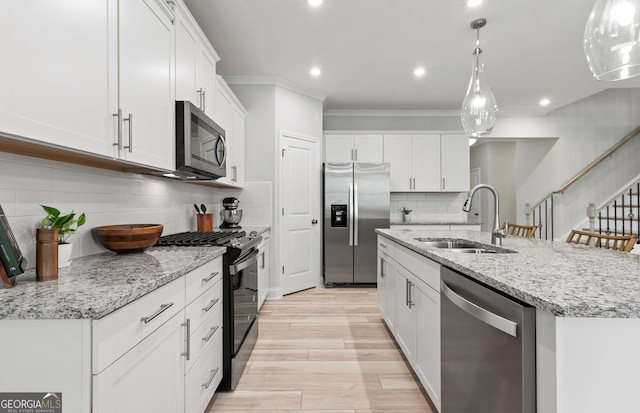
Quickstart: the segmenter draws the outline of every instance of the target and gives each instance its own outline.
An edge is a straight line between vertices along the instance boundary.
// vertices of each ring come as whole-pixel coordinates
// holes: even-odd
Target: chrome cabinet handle
[[[141,317],[141,321],[147,324],[157,317],[169,308],[175,304],[171,302],[167,304],[162,304],[158,310],[150,315],[145,317]]]
[[[355,150],[355,158],[354,160],[358,161],[356,160],[358,160],[358,156],[357,147]]]
[[[211,373],[206,383],[203,383],[202,386],[205,389],[207,389],[211,384],[214,378],[219,370],[219,368],[214,368],[216,369],[211,370]]]
[[[414,304],[412,300],[412,292],[413,282],[408,280],[408,306],[410,310]]]
[[[444,176],[442,179],[442,188],[443,190],[446,189],[445,180]]]
[[[208,335],[202,338],[202,341],[207,342],[208,342],[215,333],[219,328],[219,326],[216,326],[211,328]]]
[[[186,322],[181,324],[181,326],[185,326],[186,328],[186,351],[180,355],[186,357],[186,360],[190,360],[190,319],[186,319]]]
[[[202,279],[203,282],[208,282],[212,280],[214,278],[220,273],[218,272],[213,272],[207,277]]]
[[[235,182],[237,182],[237,166],[235,165],[233,166],[232,167],[233,175],[232,180]]]
[[[514,337],[517,337],[517,323],[502,317],[487,310],[468,300],[454,292],[444,281],[441,281],[441,292],[454,304],[464,311],[481,321],[501,331]]]
[[[202,308],[203,311],[207,312],[220,300],[217,298],[212,300],[211,300],[208,306]]]
[[[128,149],[128,152],[132,152],[133,145],[132,144],[133,139],[132,136],[132,115],[130,112],[128,118],[124,118],[122,122],[127,121],[129,125],[128,130],[129,128],[129,144],[128,146],[124,146],[122,147]]]
[[[385,278],[384,267],[384,260],[381,256],[380,261],[380,276],[381,278]]]
[[[405,305],[408,306],[409,306],[409,280],[407,279],[405,279]]]
[[[117,142],[112,144],[114,145],[112,146],[117,146],[118,150],[122,150],[122,110],[120,109],[119,108],[117,113],[113,114],[113,116],[117,118]]]
[[[203,89],[201,88],[197,90],[197,93],[199,97],[199,103],[198,108],[202,110],[203,103],[202,105],[203,99]]]
[[[206,111],[206,91],[204,90],[202,90],[202,110],[203,112]]]
[[[317,219],[314,219],[310,222],[314,225],[316,225],[318,223]]]
[[[379,244],[379,247],[385,249],[387,248],[387,245],[383,244]]]

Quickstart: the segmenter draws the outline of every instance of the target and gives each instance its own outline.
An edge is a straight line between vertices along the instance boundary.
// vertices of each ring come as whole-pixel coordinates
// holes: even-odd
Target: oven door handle
[[[234,275],[254,264],[257,264],[257,257],[260,252],[256,249],[251,253],[242,261],[236,264],[230,266],[230,275]]]

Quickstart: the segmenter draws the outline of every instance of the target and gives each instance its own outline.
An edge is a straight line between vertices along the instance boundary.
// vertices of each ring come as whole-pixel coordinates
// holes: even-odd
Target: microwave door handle
[[[222,142],[223,150],[224,148],[223,153],[222,160],[219,161],[219,166],[223,166],[225,164],[227,153],[226,146],[226,142],[224,138],[225,137],[220,136],[219,138]]]

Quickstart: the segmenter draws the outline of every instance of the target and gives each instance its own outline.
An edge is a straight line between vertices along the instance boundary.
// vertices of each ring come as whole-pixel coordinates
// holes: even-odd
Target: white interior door
[[[281,206],[282,210],[281,233],[281,289],[283,294],[288,294],[317,286],[319,282],[320,266],[320,232],[319,217],[320,213],[319,184],[320,179],[319,158],[319,142],[282,134],[281,141]]]

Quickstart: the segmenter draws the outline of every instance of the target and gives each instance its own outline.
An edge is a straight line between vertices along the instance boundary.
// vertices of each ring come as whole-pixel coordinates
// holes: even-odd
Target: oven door
[[[257,292],[258,250],[254,249],[251,253],[241,258],[229,267],[233,292],[233,330],[234,334],[233,341],[233,355],[237,354],[254,321],[257,317],[258,307]]]

